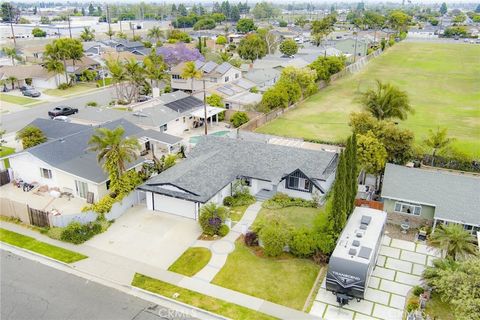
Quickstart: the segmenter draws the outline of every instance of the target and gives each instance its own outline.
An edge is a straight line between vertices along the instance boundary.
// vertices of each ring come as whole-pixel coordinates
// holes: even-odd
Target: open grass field
[[[447,126],[450,136],[457,138],[453,146],[469,155],[480,158],[480,46],[468,44],[447,44],[402,42],[391,48],[382,55],[371,61],[367,67],[357,74],[348,76],[333,83],[325,89],[310,97],[296,109],[288,112],[279,118],[258,129],[258,132],[292,137],[336,141],[342,140],[349,135],[348,118],[351,111],[360,111],[360,105],[355,100],[361,93],[374,86],[376,79],[394,84],[407,91],[416,112],[399,125],[410,129],[415,133],[417,141],[422,141],[430,129]]]
[[[19,247],[38,253],[43,255],[63,262],[70,263],[78,261],[87,258],[87,256],[62,248],[42,242],[30,237],[7,230],[0,228],[0,241]]]
[[[2,93],[0,93],[0,101],[14,104],[23,105],[24,105],[42,102],[38,99],[34,98],[30,98],[22,96],[18,96]]]

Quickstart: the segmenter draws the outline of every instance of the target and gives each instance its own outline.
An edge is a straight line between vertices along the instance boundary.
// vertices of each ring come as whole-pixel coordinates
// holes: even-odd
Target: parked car
[[[28,90],[34,90],[36,89],[32,86],[28,85],[23,85],[19,87],[20,91],[23,91],[21,92]]]
[[[41,95],[41,94],[38,90],[34,89],[28,89],[30,90],[26,90],[22,92],[23,95],[29,97],[40,97]]]
[[[57,106],[52,110],[48,112],[48,114],[52,119],[56,117],[62,116],[66,116],[78,113],[78,109],[77,108],[73,108],[66,106]]]
[[[55,120],[65,122],[71,122],[71,119],[69,117],[65,116],[57,116],[52,119]]]
[[[147,101],[151,99],[151,97],[147,95],[139,95],[137,98],[136,102],[143,102]]]

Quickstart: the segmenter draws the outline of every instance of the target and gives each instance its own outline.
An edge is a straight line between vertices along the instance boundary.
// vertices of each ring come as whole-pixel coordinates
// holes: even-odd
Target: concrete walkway
[[[232,303],[282,319],[322,319],[314,315],[309,314],[235,291],[211,284],[203,280],[195,278],[191,278],[150,265],[133,260],[89,246],[88,242],[81,245],[75,245],[52,239],[47,236],[35,231],[16,224],[0,221],[0,227],[12,231],[29,236],[43,242],[84,254],[88,256],[88,258],[69,265],[86,276],[85,278],[93,276],[112,283],[118,285],[131,287],[131,282],[135,273],[140,273],[156,279]],[[248,215],[245,212],[245,220],[242,218],[241,222],[249,225],[253,222],[256,215],[255,210],[251,210]],[[257,203],[248,208],[256,208],[258,214],[260,204]],[[238,222],[238,228],[232,228],[232,238],[234,232],[240,228],[242,228]]]
[[[211,251],[212,256],[208,264],[193,277],[207,282],[211,282],[215,276],[225,264],[228,256],[235,248],[235,241],[241,234],[245,234],[250,226],[253,224],[261,208],[261,202],[257,202],[249,206],[246,210],[242,218],[230,231],[226,236],[220,239],[212,241],[199,240],[192,246],[197,247],[202,247],[207,248]]]

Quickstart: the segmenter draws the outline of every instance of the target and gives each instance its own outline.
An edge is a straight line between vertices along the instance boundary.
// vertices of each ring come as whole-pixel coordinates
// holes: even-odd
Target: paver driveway
[[[335,295],[325,290],[325,279],[318,293],[310,313],[322,317],[326,320],[367,320],[372,319],[401,320],[406,301],[406,296],[413,286],[422,284],[420,276],[426,266],[431,265],[433,260],[440,255],[438,251],[425,245],[403,240],[393,239],[386,235],[382,238],[382,245],[377,263],[365,294],[365,300],[358,302],[354,299],[342,308],[338,307]]]
[[[87,242],[86,245],[150,265],[164,269],[166,269],[189,247],[195,242],[201,233],[201,230],[198,222],[191,219],[179,217],[171,214],[148,210],[145,206],[135,206],[127,211],[126,213],[116,220],[106,232],[95,237]]]

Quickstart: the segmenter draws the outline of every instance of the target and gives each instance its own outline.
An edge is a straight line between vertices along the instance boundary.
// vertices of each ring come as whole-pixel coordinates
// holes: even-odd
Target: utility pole
[[[12,16],[13,6],[10,2],[9,5],[10,7],[9,10],[10,23],[12,36],[14,44],[14,48],[16,48],[16,39],[13,26],[13,18]]]
[[[355,39],[354,55],[354,61],[353,59],[354,64],[356,62],[357,48],[358,35],[358,31],[355,31],[356,36]]]
[[[72,38],[71,25],[70,18],[70,14],[68,14],[67,17],[69,31],[69,35],[71,39]]]
[[[204,132],[206,136],[208,133],[207,124],[208,126],[207,114],[206,97],[205,79],[202,79],[203,85],[203,89],[204,113]],[[193,79],[192,80],[193,82]],[[218,118],[218,115],[217,116]]]
[[[109,36],[111,40],[111,28],[110,21],[109,8],[107,3],[106,8],[106,19],[108,23],[109,32]]]

